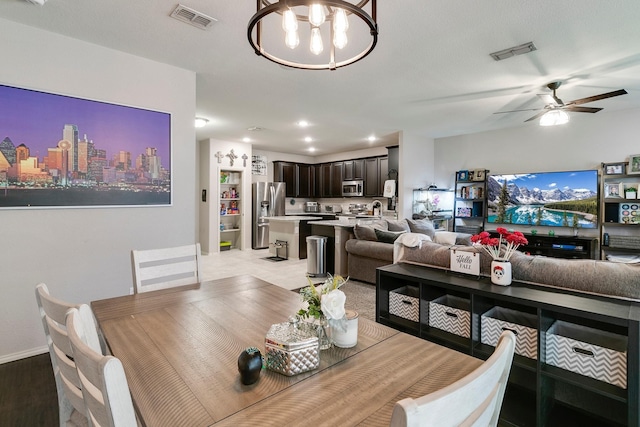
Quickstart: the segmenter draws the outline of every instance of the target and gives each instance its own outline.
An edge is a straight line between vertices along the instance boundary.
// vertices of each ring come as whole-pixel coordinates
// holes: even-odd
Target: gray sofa
[[[376,284],[376,268],[394,263],[394,241],[400,234],[410,232],[424,234],[437,241],[436,234],[443,235],[442,231],[437,233],[429,220],[416,220],[410,219],[394,220],[385,219],[368,224],[354,226],[354,232],[355,238],[348,240],[345,244],[345,249],[348,254],[348,274],[351,279]],[[455,233],[456,243],[470,245],[470,234]],[[451,234],[448,234],[447,238],[451,238]]]
[[[629,264],[587,259],[564,259],[541,256],[532,256],[519,252],[515,252],[510,259],[512,266],[512,278],[517,281],[550,287],[567,289],[580,292],[621,299],[640,300],[640,264]],[[402,257],[395,261],[448,269],[450,266],[450,246],[442,245],[431,242],[422,242],[420,246],[403,248]],[[490,276],[491,257],[476,247],[462,246],[458,250],[481,251],[481,268],[480,275]]]

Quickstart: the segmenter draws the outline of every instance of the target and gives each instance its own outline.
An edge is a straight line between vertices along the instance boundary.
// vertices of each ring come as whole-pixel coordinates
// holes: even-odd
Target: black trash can
[[[326,253],[326,249],[328,237],[324,236],[313,235],[306,237],[307,249],[307,274],[312,277],[323,277],[327,275]]]

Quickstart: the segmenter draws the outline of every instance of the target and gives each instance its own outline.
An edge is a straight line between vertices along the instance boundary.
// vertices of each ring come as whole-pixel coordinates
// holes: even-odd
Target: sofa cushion
[[[458,233],[445,231],[441,231],[436,233],[432,240],[436,243],[443,245],[451,246],[456,244],[457,234]]]
[[[391,220],[387,219],[386,221],[388,225],[387,229],[390,231],[404,231],[408,232],[411,231],[409,227],[409,225],[406,219],[398,220]]]
[[[418,233],[428,235],[433,240],[436,233],[433,224],[430,220],[426,219],[415,220],[413,219],[407,219],[407,221],[409,228],[412,233]]]
[[[375,229],[383,230],[387,230],[387,223],[384,221],[377,221],[370,224],[365,225],[357,224],[354,227],[354,234],[356,239],[372,241],[376,241],[378,240],[375,233]]]
[[[393,261],[393,253],[394,245],[380,242],[374,242],[356,239],[350,239],[345,244],[345,248],[351,257],[352,255],[380,260],[385,262],[390,265]]]
[[[394,243],[397,238],[402,234],[406,233],[406,231],[388,231],[376,229],[374,229],[375,234],[379,242],[388,243]]]

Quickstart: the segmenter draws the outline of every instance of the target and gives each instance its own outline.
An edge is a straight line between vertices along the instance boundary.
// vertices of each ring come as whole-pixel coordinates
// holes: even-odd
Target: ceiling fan
[[[575,112],[591,113],[595,113],[603,109],[602,108],[586,107],[579,106],[579,105],[621,95],[627,94],[626,90],[622,89],[589,97],[579,99],[564,103],[556,94],[556,90],[561,86],[562,82],[556,81],[545,85],[554,93],[550,94],[537,94],[546,104],[540,112],[525,121],[526,122],[537,119],[551,111],[560,110]],[[507,113],[523,111],[534,111],[539,109],[533,109],[513,110],[494,113],[495,114]]]

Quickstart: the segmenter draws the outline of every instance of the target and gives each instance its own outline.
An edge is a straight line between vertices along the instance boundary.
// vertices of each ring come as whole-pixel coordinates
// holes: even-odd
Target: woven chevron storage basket
[[[389,292],[389,314],[404,318],[414,322],[419,322],[419,290],[417,287],[409,286],[404,286]]]
[[[466,338],[470,338],[470,300],[451,295],[445,295],[429,302],[429,326],[449,332]]]
[[[584,326],[557,320],[546,333],[546,363],[609,383],[625,389],[627,385],[627,337],[620,335]]]
[[[495,347],[501,334],[504,330],[511,330],[517,337],[516,341],[515,352],[523,356],[533,359],[537,359],[537,318],[535,315],[497,306],[484,313],[481,317],[481,342]]]

